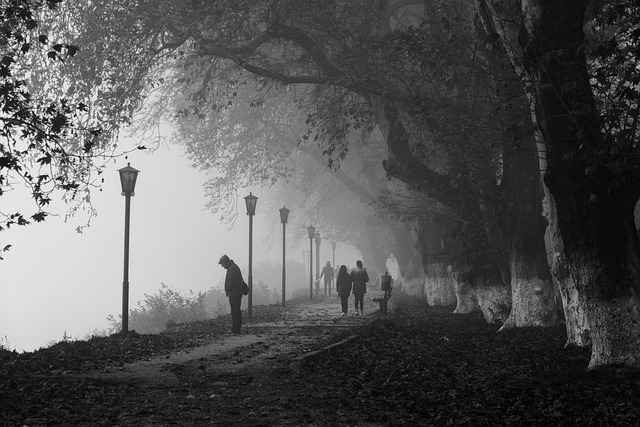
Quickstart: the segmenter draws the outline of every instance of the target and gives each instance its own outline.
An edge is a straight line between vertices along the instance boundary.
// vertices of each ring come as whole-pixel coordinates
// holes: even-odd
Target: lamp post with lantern
[[[310,269],[310,300],[314,299],[313,298],[313,238],[315,234],[315,228],[311,224],[307,229],[310,242],[310,253],[309,257]]]
[[[118,170],[121,182],[122,194],[125,198],[125,220],[124,243],[124,261],[123,284],[122,313],[122,325],[121,332],[125,333],[128,332],[128,316],[129,294],[129,245],[130,223],[130,207],[131,197],[134,196],[136,182],[139,171],[132,167],[129,162],[127,166]]]
[[[286,237],[286,226],[290,210],[283,206],[283,208],[279,209],[280,214],[281,222],[283,226],[283,242],[282,249],[283,247],[282,257],[283,255],[282,262],[282,306],[285,307],[286,295],[286,276],[285,261],[286,253],[285,249]]]
[[[248,272],[248,285],[249,289],[248,300],[248,305],[247,314],[249,319],[253,318],[252,317],[252,250],[253,219],[253,217],[255,214],[256,205],[258,198],[250,193],[248,196],[244,197],[246,205],[247,214],[249,217],[249,249]]]

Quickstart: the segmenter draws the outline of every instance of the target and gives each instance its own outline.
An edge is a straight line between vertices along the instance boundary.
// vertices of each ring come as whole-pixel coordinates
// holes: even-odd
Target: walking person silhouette
[[[327,262],[321,273],[320,278],[324,278],[324,292],[326,296],[329,288],[329,294],[330,292],[330,284],[333,279],[334,275],[333,269],[329,261],[327,261]]]
[[[363,315],[363,304],[364,294],[366,294],[366,284],[369,280],[368,274],[365,268],[364,268],[361,260],[356,261],[356,267],[352,269],[351,273],[351,277],[353,284],[353,292],[355,299],[355,305],[356,315]]]
[[[341,300],[342,316],[346,316],[348,309],[348,300],[351,293],[352,288],[352,284],[351,275],[347,272],[347,268],[345,265],[341,265],[338,272],[336,280],[336,286],[337,292]]]

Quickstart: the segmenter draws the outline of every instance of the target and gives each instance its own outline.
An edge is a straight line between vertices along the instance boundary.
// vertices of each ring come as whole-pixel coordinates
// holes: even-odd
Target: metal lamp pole
[[[321,239],[320,234],[316,231],[314,238],[315,238],[316,248],[316,279],[318,279],[320,273],[319,269],[320,263],[320,249]]]
[[[321,241],[320,234],[316,231],[314,238],[315,238],[316,248],[316,274],[315,276],[316,280],[319,280],[320,272],[320,245]],[[318,286],[315,293],[319,293],[319,289],[320,287],[318,283]]]
[[[333,287],[336,279],[335,276],[335,253],[337,245],[338,244],[334,241],[330,244],[332,244],[332,249],[333,253],[332,260],[332,267],[334,271],[334,276],[332,277],[331,286],[329,290],[329,295],[331,295],[331,287]]]
[[[134,194],[138,171],[129,164],[125,167],[118,170],[120,177],[122,190],[121,194],[125,196],[125,219],[124,242],[124,261],[123,284],[122,315],[122,325],[121,332],[125,333],[128,332],[128,316],[129,294],[129,244],[130,222],[130,204],[131,198]]]
[[[315,229],[316,228],[311,225],[310,225],[307,230],[308,230],[308,234],[310,242],[310,254],[309,258],[310,266],[310,300],[312,300],[313,296],[313,238],[315,233]]]
[[[285,307],[286,295],[286,285],[285,287],[286,280],[286,276],[285,261],[286,253],[285,249],[286,239],[286,225],[288,217],[290,210],[283,206],[283,208],[279,209],[280,214],[281,222],[283,226],[283,242],[282,249],[283,247],[282,257],[283,255],[282,262],[282,306]]]
[[[248,311],[247,309],[248,318],[251,319],[252,317],[252,249],[253,220],[253,217],[255,214],[256,205],[258,198],[250,193],[250,195],[244,197],[246,205],[247,214],[249,217],[249,246],[248,285],[249,289],[248,300]]]

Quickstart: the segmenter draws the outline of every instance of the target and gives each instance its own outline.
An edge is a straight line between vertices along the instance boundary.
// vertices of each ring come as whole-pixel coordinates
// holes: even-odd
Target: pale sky
[[[225,270],[216,264],[221,254],[226,252],[246,272],[248,257],[248,220],[241,193],[238,220],[230,232],[229,225],[220,223],[217,215],[205,210],[205,199],[202,187],[206,179],[205,174],[191,168],[180,147],[172,146],[152,152],[138,151],[130,155],[128,160],[119,159],[106,170],[103,191],[92,192],[93,203],[99,215],[91,220],[91,226],[79,234],[74,230],[84,219],[64,221],[64,210],[59,217],[50,217],[43,223],[13,228],[0,234],[0,248],[9,243],[14,246],[0,263],[0,343],[18,351],[30,351],[61,340],[64,334],[72,338],[82,339],[95,328],[103,329],[107,327],[106,315],[121,315],[122,297],[124,229],[124,200],[117,170],[129,163],[140,172],[131,206],[130,260],[129,280],[130,284],[129,308],[133,308],[147,294],[155,294],[163,283],[184,293],[205,291],[223,281]],[[262,212],[259,198],[254,223],[253,263],[282,259],[282,247],[276,244],[268,254],[261,246],[261,236],[267,233],[261,222],[261,215],[280,215],[276,212]],[[15,211],[12,201],[12,195],[1,199],[6,211]],[[301,249],[292,249],[291,257],[299,261]],[[329,243],[323,242],[325,255],[331,251]],[[309,241],[301,234],[301,248]],[[258,190],[252,190],[259,197],[266,197]]]

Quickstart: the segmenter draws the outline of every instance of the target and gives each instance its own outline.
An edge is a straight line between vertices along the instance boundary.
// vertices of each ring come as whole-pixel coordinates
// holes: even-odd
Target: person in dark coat
[[[241,300],[243,295],[242,288],[243,278],[239,267],[225,254],[220,258],[219,263],[224,268],[227,270],[225,280],[225,292],[229,299],[232,321],[232,333],[239,335],[241,332],[242,319],[241,308]]]
[[[366,284],[369,280],[368,274],[366,270],[363,266],[362,261],[358,260],[356,263],[356,267],[352,269],[351,273],[351,277],[353,284],[353,292],[355,299],[355,305],[356,315],[363,314],[363,304],[364,294],[366,294]]]
[[[332,267],[329,261],[327,261],[327,262],[321,273],[320,278],[324,278],[324,292],[326,296],[328,290],[330,295],[330,284],[334,277],[334,272]]]
[[[347,272],[347,268],[345,265],[341,265],[338,272],[336,280],[336,286],[338,294],[341,300],[342,310],[342,315],[345,316],[347,315],[348,307],[348,299],[351,293],[352,286],[351,275]]]

